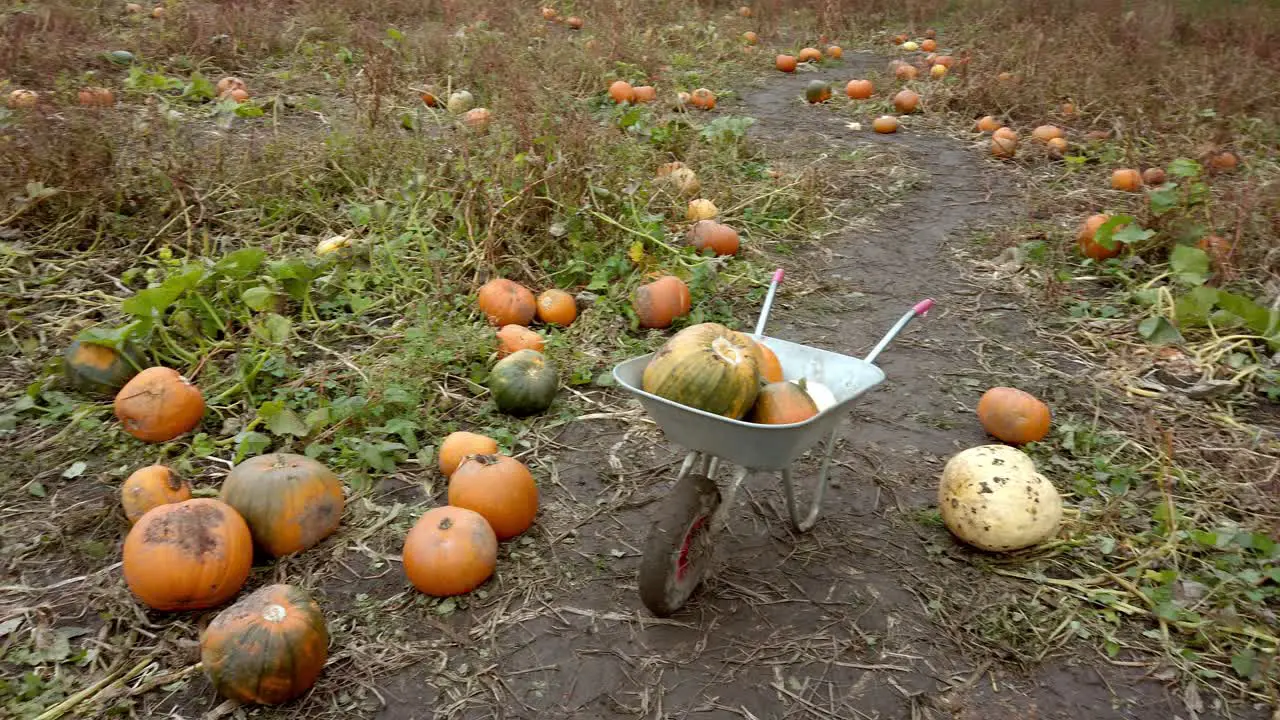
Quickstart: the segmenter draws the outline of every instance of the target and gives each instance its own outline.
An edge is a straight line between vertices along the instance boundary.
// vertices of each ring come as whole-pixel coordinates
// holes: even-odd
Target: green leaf
[[[234,111],[235,115],[242,118],[256,118],[264,115],[264,110],[257,105],[246,102],[237,105]]]
[[[282,345],[288,341],[291,335],[291,322],[288,318],[275,313],[269,313],[261,323],[254,325],[254,332],[266,341],[278,345]]]
[[[263,286],[255,286],[244,291],[241,297],[242,301],[249,307],[255,311],[262,312],[270,308],[273,304],[275,295],[271,288]]]
[[[139,318],[157,320],[183,294],[199,285],[206,275],[205,269],[200,267],[189,267],[168,278],[158,286],[140,291],[133,296],[124,300],[121,306],[122,311]]]
[[[33,481],[27,485],[27,490],[29,494],[35,497],[42,498],[46,497],[47,493],[43,484],[38,481]]]
[[[304,437],[309,434],[309,430],[299,417],[280,400],[264,402],[258,409],[258,416],[270,432],[275,435],[292,435],[296,437]]]
[[[184,99],[207,100],[212,100],[216,95],[216,87],[212,82],[203,76],[200,72],[197,71],[192,73],[189,81],[184,88],[182,96]]]
[[[1232,667],[1239,676],[1246,679],[1250,679],[1256,674],[1257,670],[1256,652],[1250,648],[1233,655],[1231,661]]]
[[[1177,184],[1173,183],[1166,183],[1165,185],[1148,193],[1151,209],[1154,215],[1159,216],[1164,215],[1180,206],[1180,199],[1177,190]]]
[[[1218,292],[1215,288],[1201,285],[1192,289],[1176,299],[1174,309],[1175,317],[1179,327],[1185,328],[1202,326],[1206,324],[1210,313],[1217,302]]]
[[[1197,177],[1201,174],[1202,168],[1198,162],[1192,159],[1186,158],[1177,158],[1170,163],[1167,169],[1169,174],[1176,177],[1191,178]]]
[[[1143,337],[1153,344],[1162,345],[1180,342],[1184,339],[1177,329],[1164,316],[1148,317],[1139,323],[1138,330]]]
[[[435,614],[444,616],[452,614],[456,608],[456,599],[453,597],[447,597],[440,601],[440,602],[435,609]]]
[[[1222,309],[1240,318],[1249,329],[1273,343],[1280,342],[1280,312],[1271,310],[1246,297],[1220,290],[1218,294],[1217,303]]]
[[[259,455],[271,445],[270,437],[262,433],[250,431],[237,434],[234,439],[236,450],[234,462],[238,464],[247,457]]]
[[[1152,230],[1143,229],[1135,223],[1131,223],[1115,231],[1112,236],[1115,241],[1126,245],[1141,242],[1153,237],[1156,233]]]
[[[246,247],[228,254],[221,258],[214,266],[214,271],[234,279],[241,279],[250,275],[257,271],[265,260],[266,252],[259,248]]]
[[[1210,259],[1207,253],[1198,248],[1187,245],[1175,245],[1171,252],[1169,262],[1170,268],[1179,281],[1192,285],[1202,285],[1210,277]]]
[[[81,476],[87,468],[87,463],[80,461],[76,461],[62,473],[62,477],[67,479],[74,478]]]
[[[208,457],[212,455],[217,451],[217,447],[213,440],[207,433],[201,432],[196,435],[192,441],[192,452],[199,457]]]

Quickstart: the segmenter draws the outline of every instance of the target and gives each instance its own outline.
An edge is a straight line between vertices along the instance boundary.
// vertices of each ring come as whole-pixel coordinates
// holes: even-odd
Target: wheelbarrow
[[[689,450],[678,472],[674,486],[666,496],[650,529],[638,576],[639,595],[646,608],[657,617],[667,617],[679,610],[702,581],[713,560],[715,539],[725,525],[739,488],[747,477],[758,472],[780,473],[791,524],[799,532],[806,532],[816,524],[826,490],[838,424],[859,397],[884,381],[884,373],[873,361],[914,317],[922,316],[934,305],[932,300],[923,300],[902,316],[864,359],[761,335],[782,270],[776,272],[753,338],[764,342],[778,356],[786,380],[805,379],[828,386],[836,402],[803,422],[781,425],[762,425],[716,415],[645,392],[641,387],[643,373],[652,353],[625,361],[615,367],[612,375],[619,386],[636,397],[668,438]],[[826,440],[820,469],[808,508],[800,506],[791,465],[825,436]],[[715,479],[723,463],[735,466],[732,477],[723,492]]]

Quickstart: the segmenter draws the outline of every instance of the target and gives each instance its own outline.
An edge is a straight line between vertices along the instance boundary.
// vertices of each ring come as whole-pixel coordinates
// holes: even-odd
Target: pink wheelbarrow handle
[[[913,318],[924,316],[935,304],[933,299],[925,299],[917,304],[900,318],[864,359],[867,363],[873,363],[878,356],[889,344],[906,326]]]

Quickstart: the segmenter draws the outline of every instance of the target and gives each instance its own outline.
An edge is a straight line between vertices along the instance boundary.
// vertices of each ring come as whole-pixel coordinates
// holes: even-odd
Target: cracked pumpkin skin
[[[345,505],[341,481],[329,468],[311,458],[289,453],[273,453],[248,459],[234,468],[224,481],[220,498],[241,514],[252,531],[254,542],[275,557],[308,550],[333,532],[339,525]]]

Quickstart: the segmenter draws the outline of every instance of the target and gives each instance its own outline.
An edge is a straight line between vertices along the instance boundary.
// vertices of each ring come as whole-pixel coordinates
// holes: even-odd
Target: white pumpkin
[[[701,188],[700,182],[694,171],[686,167],[681,167],[673,170],[666,177],[667,181],[680,193],[686,196],[696,194]]]
[[[1035,545],[1055,535],[1062,518],[1062,500],[1053,483],[1037,472],[1034,462],[1022,451],[1003,445],[985,445],[968,449],[952,457],[944,467],[939,490],[939,506],[943,520],[949,530],[962,541],[983,550],[1000,552],[1018,550]]]
[[[337,235],[322,241],[318,244],[315,250],[315,254],[319,256],[324,256],[343,249],[350,246],[351,242],[348,237],[341,235]]]
[[[450,113],[456,115],[461,115],[474,107],[474,98],[470,92],[465,90],[461,90],[452,93],[449,97],[447,103],[447,108]]]
[[[820,413],[831,407],[836,405],[837,401],[832,391],[824,384],[806,379],[804,386],[805,390],[817,407]]]
[[[686,219],[691,222],[713,219],[718,215],[718,209],[711,200],[701,198],[689,201],[686,215]]]

